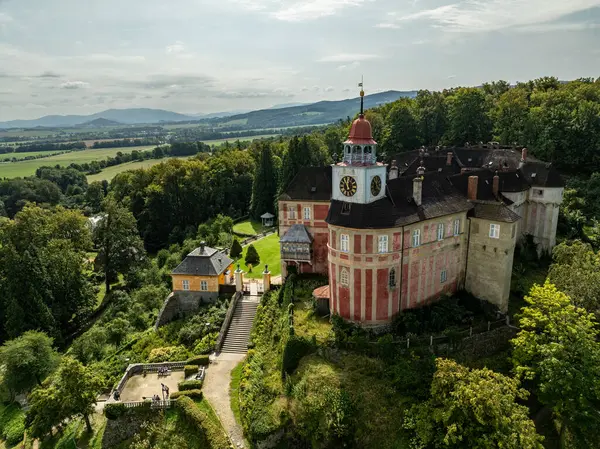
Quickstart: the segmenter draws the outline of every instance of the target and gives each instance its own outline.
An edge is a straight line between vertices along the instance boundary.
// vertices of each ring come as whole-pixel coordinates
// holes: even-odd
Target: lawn
[[[0,154],[0,160],[3,160],[7,158],[20,160],[30,156],[45,156],[49,157],[57,153],[63,153],[67,150],[52,150],[50,151],[42,151],[20,152],[6,153]]]
[[[240,264],[240,268],[245,272],[244,276],[247,278],[256,279],[261,279],[265,264],[268,264],[272,276],[276,276],[281,274],[279,236],[275,233],[252,243],[258,252],[260,259],[259,264],[253,268],[253,272],[250,272],[244,261],[247,251],[249,246],[245,246],[242,257],[236,262]]]
[[[328,317],[320,317],[314,310],[309,300],[305,300],[296,303],[296,306],[294,312],[294,325],[295,331],[298,336],[303,336],[310,338],[314,335],[319,344],[324,344],[333,339],[332,325],[331,324]]]
[[[135,150],[142,151],[154,148],[156,146],[141,146],[139,147],[116,148],[96,149],[89,149],[81,151],[74,151],[58,155],[40,159],[0,164],[0,178],[4,177],[9,178],[22,177],[34,175],[36,170],[40,167],[57,165],[67,166],[73,163],[83,163],[102,160],[107,158],[116,156],[117,152],[129,153]]]
[[[233,226],[233,232],[242,234],[251,235],[256,235],[260,233],[265,229],[262,225],[262,221],[251,220],[247,220],[238,223]]]

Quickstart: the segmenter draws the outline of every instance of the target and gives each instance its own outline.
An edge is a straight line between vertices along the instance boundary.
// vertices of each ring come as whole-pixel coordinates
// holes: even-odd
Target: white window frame
[[[349,252],[349,248],[350,244],[349,235],[347,234],[341,234],[340,237],[340,250],[343,252]]]
[[[458,236],[460,234],[460,230],[461,220],[459,219],[455,219],[454,222],[454,227],[453,232],[454,230],[454,236]]]
[[[439,223],[437,226],[437,240],[440,241],[444,239],[444,225],[443,223]]]
[[[182,281],[182,289],[185,291],[189,291],[190,289],[190,284],[189,280],[185,279],[183,280]]]
[[[350,285],[349,284],[349,271],[344,266],[340,271],[340,284],[346,286]]]
[[[208,282],[206,280],[202,280],[200,283],[200,287],[201,291],[208,291]]]
[[[441,271],[440,279],[440,283],[444,283],[447,282],[447,269],[446,271],[445,269]]]
[[[388,236],[386,235],[379,235],[378,238],[378,252],[381,253],[387,253],[388,251]]]
[[[489,236],[490,238],[499,239],[500,237],[500,226],[501,225],[492,223],[491,225],[490,223]]]
[[[412,235],[412,247],[419,247],[421,243],[421,234],[420,229],[414,229]]]
[[[309,207],[304,207],[303,210],[303,214],[304,220],[311,220],[311,208]]]
[[[289,207],[288,205],[288,219],[296,219],[296,206],[294,206],[290,205]]]

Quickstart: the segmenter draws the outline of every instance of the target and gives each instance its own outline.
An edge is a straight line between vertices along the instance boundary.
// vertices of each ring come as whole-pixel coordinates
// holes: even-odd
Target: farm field
[[[37,168],[44,166],[52,166],[57,165],[67,166],[72,163],[83,163],[102,160],[108,157],[113,157],[120,151],[125,154],[135,150],[142,151],[154,148],[154,146],[144,146],[140,147],[115,148],[99,149],[91,149],[80,151],[75,151],[40,159],[0,164],[0,178],[9,178],[22,177],[34,175]]]
[[[243,253],[239,260],[235,263],[240,263],[240,267],[244,272],[244,278],[261,279],[265,264],[268,264],[272,277],[277,276],[281,274],[279,236],[275,233],[252,243],[260,256],[260,263],[253,267],[251,274],[244,261],[249,245],[243,248]]]
[[[237,137],[227,138],[212,140],[206,140],[202,142],[212,146],[219,145],[226,142],[233,143],[238,140],[243,141],[251,141],[264,138],[276,137],[280,134],[265,134],[261,135],[242,137]]]
[[[151,167],[152,166],[166,161],[173,158],[163,158],[161,159],[152,159],[141,161],[131,162],[106,168],[99,173],[90,175],[87,176],[88,183],[105,180],[110,181],[118,174],[125,171]],[[194,156],[187,156],[183,157],[176,157],[185,159]]]
[[[30,152],[8,153],[4,153],[0,154],[0,160],[7,158],[13,159],[14,158],[19,160],[31,156],[50,155],[61,152],[63,152],[59,150],[54,150],[50,151],[34,151]]]

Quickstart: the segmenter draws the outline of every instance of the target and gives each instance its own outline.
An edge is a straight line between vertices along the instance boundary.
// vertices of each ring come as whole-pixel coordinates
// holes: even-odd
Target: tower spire
[[[365,95],[363,87],[364,81],[364,77],[361,76],[361,83],[360,81],[359,86],[361,89],[360,93],[361,101],[360,112],[360,116],[364,116],[364,95]]]

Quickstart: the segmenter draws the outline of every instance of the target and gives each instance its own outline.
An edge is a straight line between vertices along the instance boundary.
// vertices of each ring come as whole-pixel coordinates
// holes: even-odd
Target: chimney
[[[201,241],[200,244],[200,253],[202,254],[204,253],[205,245],[206,244],[205,241]]]
[[[448,152],[447,154],[447,158],[446,165],[448,166],[452,165],[453,152]]]
[[[468,200],[475,200],[477,199],[478,177],[479,176],[469,176],[468,181]]]
[[[397,166],[396,160],[392,160],[390,169],[388,177],[390,180],[398,178],[399,170]]]
[[[526,162],[527,158],[527,148],[523,148],[522,151],[522,155],[521,160],[522,162]]]
[[[421,206],[422,202],[422,188],[423,178],[419,175],[419,176],[415,177],[413,181],[413,198],[417,206]]]
[[[495,197],[498,197],[499,193],[499,178],[497,170],[493,178],[493,193]]]

